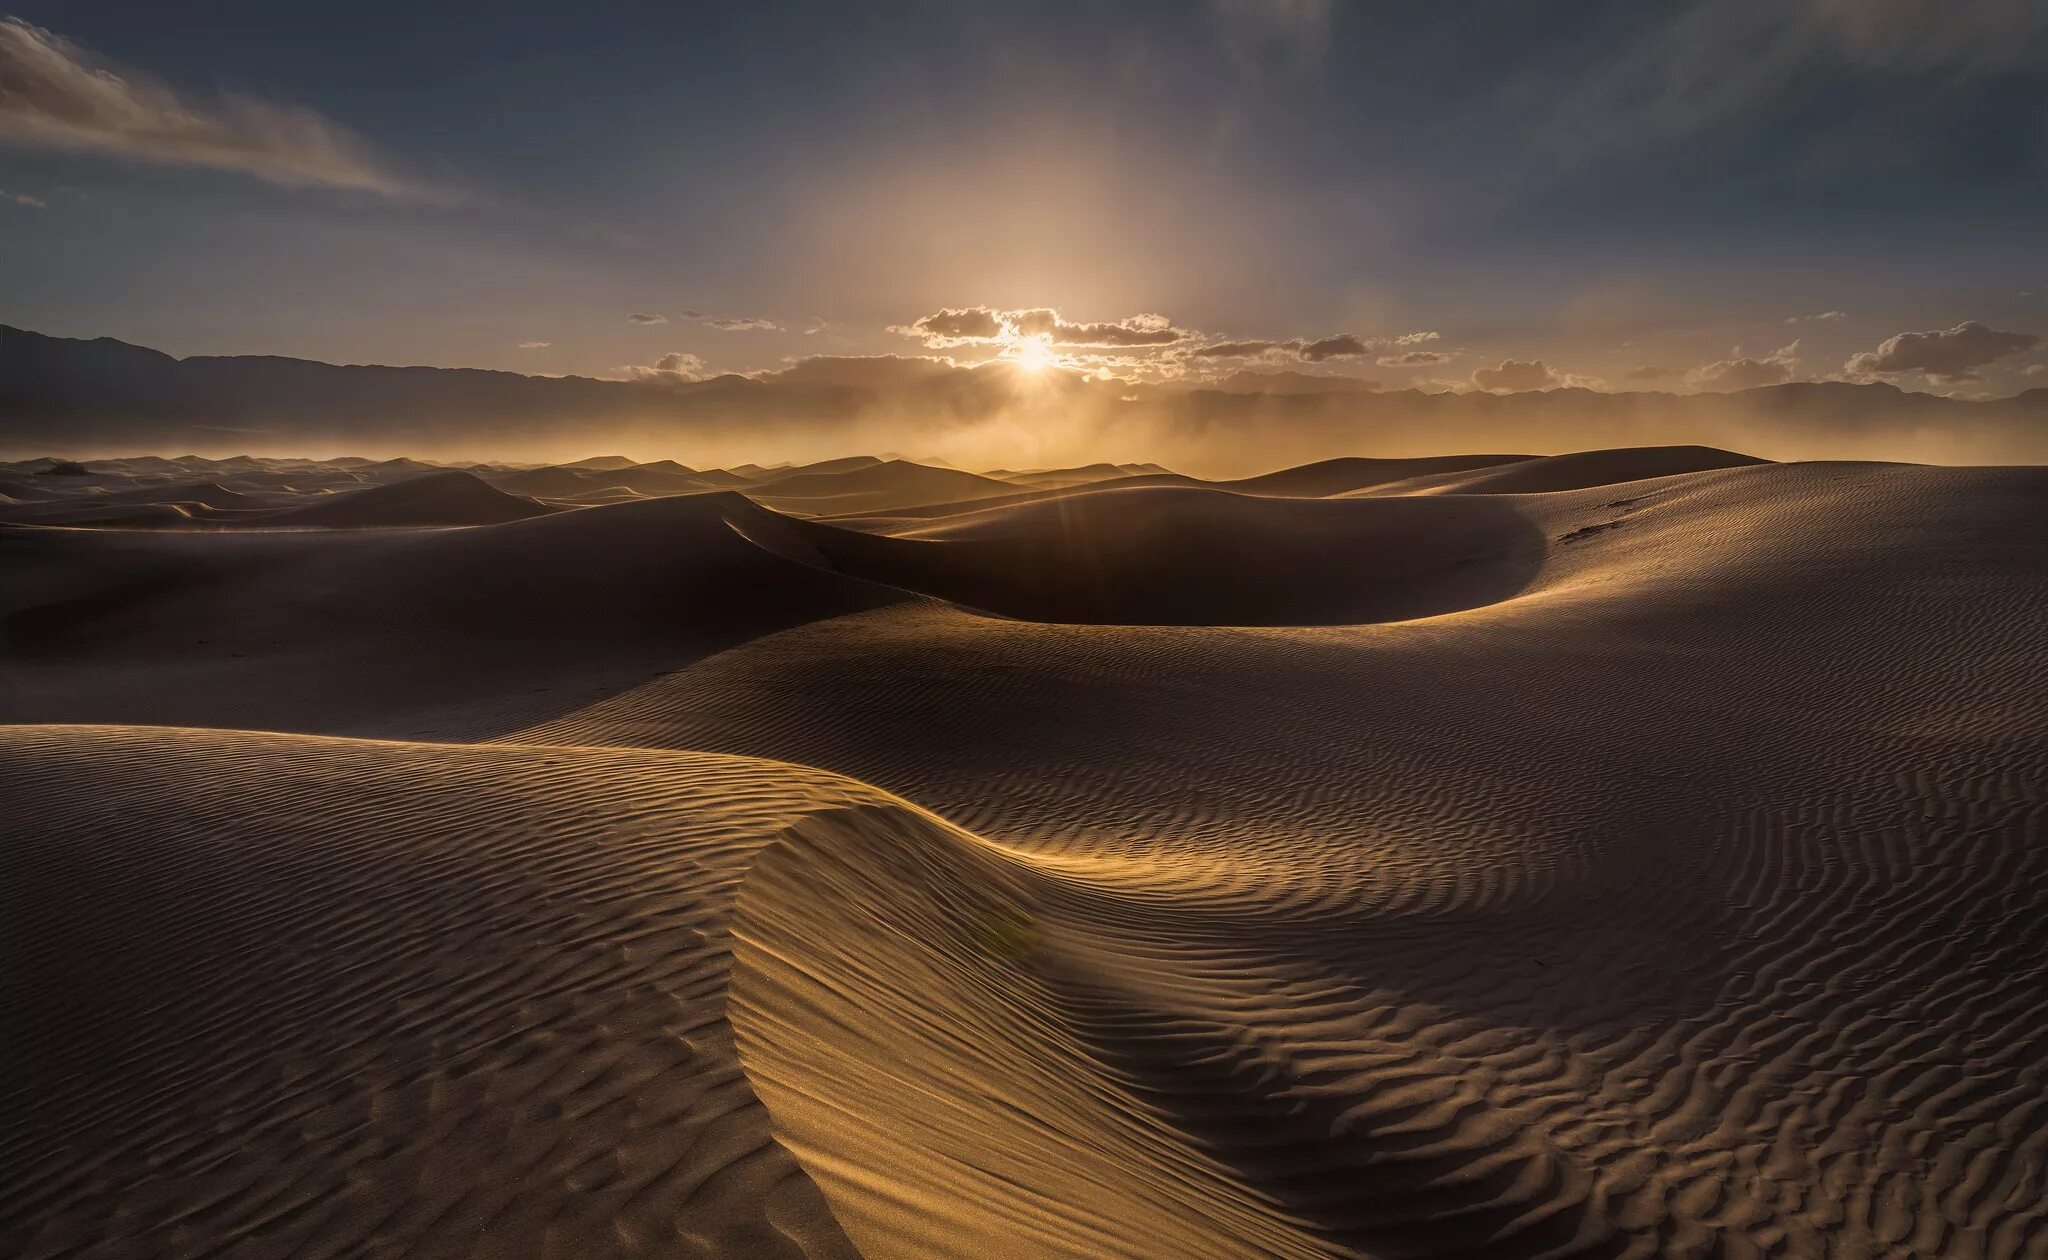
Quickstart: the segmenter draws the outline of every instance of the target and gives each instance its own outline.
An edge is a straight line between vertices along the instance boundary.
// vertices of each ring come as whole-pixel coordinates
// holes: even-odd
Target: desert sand
[[[1332,461],[1221,483],[1139,465],[976,473],[879,458],[713,471],[606,456],[558,467],[179,457],[0,464],[0,958],[0,1253],[9,1256],[2048,1257],[2048,468],[1769,462],[1700,446],[1571,453]]]

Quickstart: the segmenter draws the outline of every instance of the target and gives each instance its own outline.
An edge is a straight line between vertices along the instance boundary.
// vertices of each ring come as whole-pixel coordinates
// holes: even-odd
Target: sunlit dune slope
[[[0,775],[9,786],[0,1006],[36,1019],[8,1021],[0,1107],[0,1252],[12,1257],[233,1254],[588,1257],[593,1255],[852,1257],[816,1188],[779,1145],[738,1063],[726,1014],[731,896],[756,852],[804,817],[886,797],[800,767],[689,755],[410,745],[168,728],[0,728]]]

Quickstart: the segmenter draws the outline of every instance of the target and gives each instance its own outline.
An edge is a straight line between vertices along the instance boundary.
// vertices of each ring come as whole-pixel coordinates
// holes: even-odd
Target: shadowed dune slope
[[[1014,485],[976,474],[898,460],[839,468],[834,464],[814,466],[824,471],[803,471],[745,487],[747,495],[777,509],[815,515],[867,512],[1017,493]]]
[[[497,524],[546,514],[553,509],[496,488],[469,472],[453,471],[435,473],[390,484],[369,487],[303,506],[287,508],[263,519],[268,526],[351,528]]]
[[[1702,446],[1620,448],[1523,459],[1498,466],[1484,466],[1473,472],[1457,471],[1414,475],[1407,479],[1381,483],[1374,493],[1502,494],[1551,493],[1733,467],[1755,466],[1769,462],[1749,455]]]
[[[782,558],[741,538],[732,522],[772,516],[736,494],[706,494],[592,508],[467,529],[258,531],[202,535],[15,529],[0,531],[0,720],[62,720],[244,727],[329,733],[478,738],[531,723],[761,634],[909,598],[903,594]]]
[[[840,571],[1008,616],[1040,621],[1148,624],[1303,625],[1382,621],[1429,615],[1507,597],[1541,564],[1544,540],[1509,504],[1491,499],[1329,501],[1264,499],[1205,489],[1159,488],[1097,491],[952,518],[905,538],[876,536],[807,523],[800,528],[815,549]]]
[[[1090,482],[1058,480],[1034,490],[938,503],[896,505],[831,517],[835,524],[870,532],[901,535],[915,531],[921,522],[994,507],[1020,507],[1103,490],[1174,487],[1217,489],[1265,497],[1320,498],[1407,482],[1411,479],[1448,478],[1476,469],[1487,469],[1532,458],[1519,455],[1474,455],[1388,459],[1346,457],[1292,467],[1243,479],[1211,481],[1147,467],[1098,465],[1109,473]],[[1024,481],[1019,474],[1004,479]]]

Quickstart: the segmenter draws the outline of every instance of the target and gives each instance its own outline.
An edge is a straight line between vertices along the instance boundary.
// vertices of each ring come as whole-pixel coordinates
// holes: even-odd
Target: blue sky
[[[1246,0],[1154,4],[582,5],[153,4],[17,3],[0,47],[0,321],[65,335],[111,335],[171,350],[619,375],[667,361],[679,372],[775,369],[809,356],[1041,354],[1074,368],[1153,380],[1246,367],[1362,375],[1395,387],[1468,388],[1487,380],[1682,389],[1840,376],[1852,365],[1910,388],[2001,394],[2048,381],[2037,336],[2048,331],[2048,9],[2014,0],[1395,5]],[[1004,315],[1050,308],[1074,328],[1159,316],[1182,337],[1142,349],[1056,333],[1034,348],[1011,317],[990,337],[934,345],[918,319],[973,308]],[[1308,361],[1299,348],[1345,334],[1361,352]],[[1241,360],[1189,353],[1218,343],[1266,345]]]

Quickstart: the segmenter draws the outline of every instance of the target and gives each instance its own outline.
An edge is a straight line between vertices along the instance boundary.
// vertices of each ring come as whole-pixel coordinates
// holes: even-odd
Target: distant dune
[[[529,499],[499,491],[470,473],[455,471],[429,474],[388,485],[370,487],[323,502],[285,510],[265,518],[265,525],[346,528],[493,524],[545,514],[549,509]]]
[[[0,1254],[849,1257],[1925,1257],[2013,1260],[2040,1254],[2048,1144],[2048,469],[1764,461],[1725,450],[1665,445],[1578,453],[1331,460],[1218,484],[1155,469],[1063,470],[1050,487],[896,461],[729,473],[748,485],[548,511],[503,489],[512,475],[703,477],[639,464],[450,472],[355,461],[96,461],[61,494],[7,507],[230,512],[266,525],[327,508],[321,529],[0,526],[1,937]],[[449,521],[512,502],[523,519]]]

